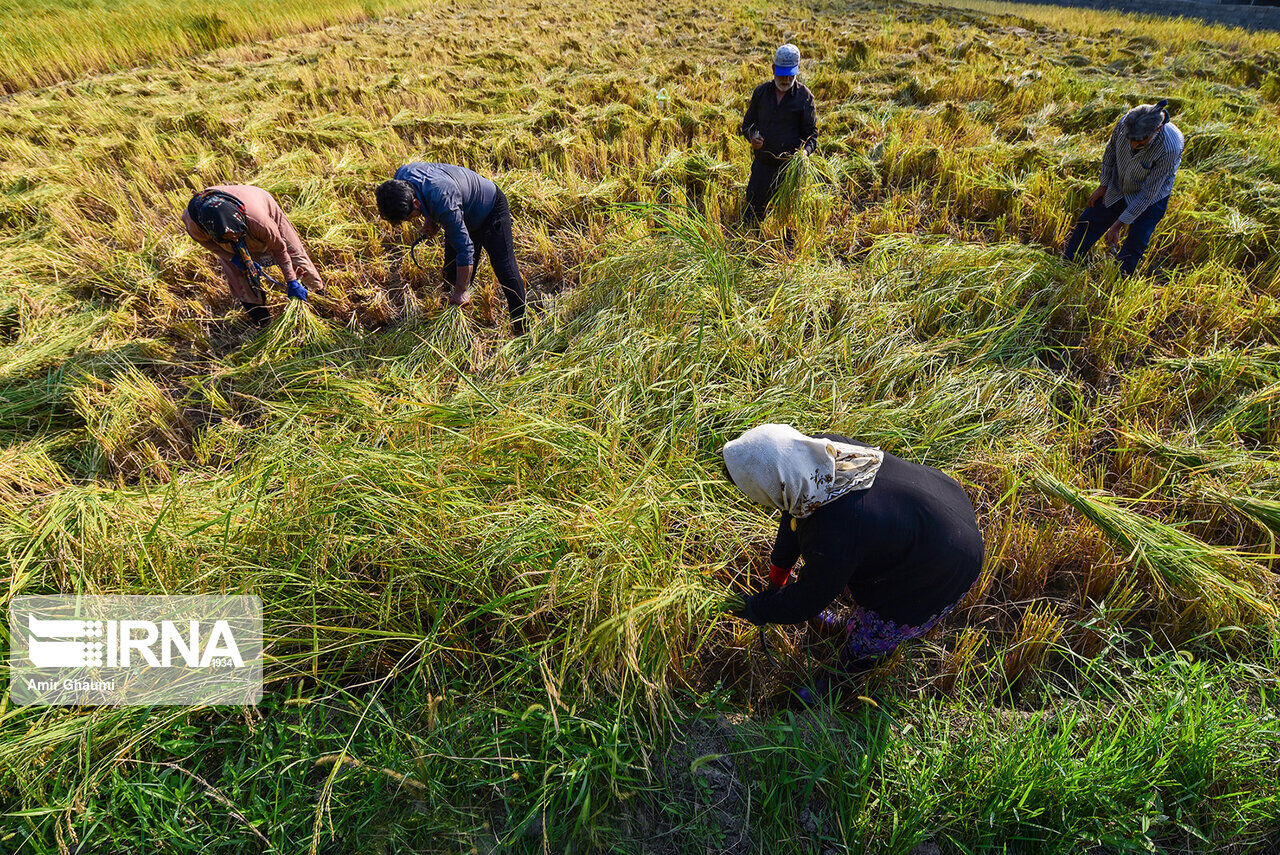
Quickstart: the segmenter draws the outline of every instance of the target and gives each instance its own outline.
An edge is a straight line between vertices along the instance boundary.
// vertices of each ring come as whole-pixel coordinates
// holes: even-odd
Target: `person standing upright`
[[[1165,214],[1184,148],[1184,136],[1172,122],[1166,109],[1167,98],[1153,105],[1145,104],[1129,110],[1115,126],[1103,156],[1099,186],[1092,194],[1065,244],[1063,256],[1068,262],[1088,252],[1100,237],[1110,246],[1119,244],[1121,226],[1128,226],[1128,232],[1118,254],[1119,263],[1125,276],[1134,273],[1144,254],[1157,225]]]
[[[815,100],[811,91],[799,81],[800,51],[794,44],[784,44],[776,49],[773,61],[773,78],[757,86],[753,92],[739,132],[751,143],[753,158],[743,214],[744,223],[754,225],[763,219],[777,187],[779,173],[788,160],[802,148],[809,155],[817,149],[817,126]]]

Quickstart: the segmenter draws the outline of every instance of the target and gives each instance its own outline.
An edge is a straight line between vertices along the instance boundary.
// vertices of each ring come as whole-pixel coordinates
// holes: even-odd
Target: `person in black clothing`
[[[817,143],[816,111],[814,97],[810,90],[798,81],[800,53],[794,45],[784,44],[774,53],[774,78],[761,84],[754,90],[739,132],[751,143],[754,153],[742,219],[751,226],[763,219],[777,186],[779,173],[790,157],[802,148],[810,155],[815,151]]]
[[[903,641],[929,632],[971,588],[982,568],[984,547],[971,502],[957,482],[936,469],[912,463],[835,433],[810,438],[786,425],[762,425],[725,445],[722,454],[731,481],[756,502],[783,512],[771,560],[769,589],[741,600],[733,613],[758,625],[768,623],[795,624],[820,616],[846,588],[856,604],[852,618],[845,622],[846,643],[840,657],[844,671],[864,670]],[[792,569],[801,557],[804,563],[798,573]]]
[[[380,215],[394,225],[417,215],[423,215],[422,238],[430,238],[443,229],[445,236],[445,255],[442,276],[451,290],[449,301],[457,306],[470,303],[469,289],[480,251],[487,251],[495,274],[507,300],[514,336],[526,333],[526,290],[514,253],[511,211],[505,194],[490,180],[466,168],[450,164],[413,162],[399,168],[393,178],[378,185],[375,196]]]

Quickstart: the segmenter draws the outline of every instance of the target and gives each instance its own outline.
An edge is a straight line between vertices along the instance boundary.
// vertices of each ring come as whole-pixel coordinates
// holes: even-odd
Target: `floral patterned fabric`
[[[956,607],[958,601],[945,607],[937,614],[918,626],[901,625],[855,603],[850,607],[826,610],[819,617],[819,621],[830,630],[843,632],[846,637],[839,656],[841,670],[869,668],[873,661],[892,652],[904,641],[922,637],[928,633]]]
[[[954,602],[919,626],[900,625],[890,620],[885,619],[875,612],[855,605],[853,617],[847,620],[845,630],[847,638],[843,653],[844,658],[855,660],[881,656],[892,652],[901,642],[924,636],[936,626],[954,607]]]

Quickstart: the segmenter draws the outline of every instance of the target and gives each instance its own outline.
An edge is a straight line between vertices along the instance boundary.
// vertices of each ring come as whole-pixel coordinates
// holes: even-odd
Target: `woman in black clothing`
[[[818,616],[847,588],[857,606],[844,628],[848,639],[840,655],[844,670],[861,670],[905,640],[925,635],[956,605],[977,579],[983,562],[983,542],[970,501],[957,482],[934,468],[912,463],[834,433],[811,438],[785,425],[762,425],[725,445],[724,463],[733,483],[756,502],[784,512],[771,558],[770,589],[745,599],[734,613],[754,623],[799,623]],[[803,565],[790,582],[796,561],[803,556]]]

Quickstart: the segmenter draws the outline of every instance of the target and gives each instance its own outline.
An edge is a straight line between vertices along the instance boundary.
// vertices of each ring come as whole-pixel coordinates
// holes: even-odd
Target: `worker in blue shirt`
[[[439,163],[411,162],[399,168],[393,178],[378,186],[375,195],[380,216],[395,225],[421,214],[425,219],[420,233],[427,238],[444,231],[445,253],[442,275],[450,287],[450,303],[463,306],[470,302],[470,287],[481,250],[488,253],[495,275],[502,288],[508,304],[513,334],[522,336],[526,331],[525,313],[526,301],[525,286],[514,254],[511,211],[506,196],[492,181],[464,167]]]

